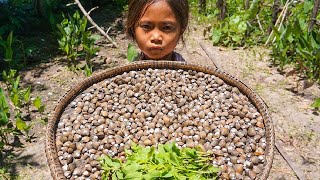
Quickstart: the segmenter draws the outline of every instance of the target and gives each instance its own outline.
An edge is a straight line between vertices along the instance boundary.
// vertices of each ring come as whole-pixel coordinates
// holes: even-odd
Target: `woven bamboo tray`
[[[222,79],[226,83],[239,89],[241,93],[247,96],[253,105],[258,109],[264,120],[266,135],[266,145],[267,143],[265,154],[266,159],[263,170],[256,179],[267,179],[272,165],[274,154],[274,130],[271,118],[269,115],[267,107],[263,100],[256,93],[243,83],[234,77],[218,69],[210,67],[193,64],[185,62],[161,61],[139,61],[131,64],[113,68],[106,70],[99,74],[90,77],[75,86],[61,98],[54,111],[53,117],[49,120],[46,135],[46,153],[47,159],[53,179],[58,180],[66,179],[63,172],[62,167],[59,161],[55,142],[57,126],[61,116],[68,105],[76,96],[94,84],[116,75],[131,71],[151,68],[154,69],[175,69],[192,70],[209,74],[214,75]]]

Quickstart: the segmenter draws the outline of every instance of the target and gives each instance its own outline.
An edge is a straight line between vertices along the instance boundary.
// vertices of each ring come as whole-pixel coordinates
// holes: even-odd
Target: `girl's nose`
[[[155,30],[152,32],[151,41],[152,43],[156,43],[157,44],[162,42],[162,36],[160,32],[158,31],[160,30]]]

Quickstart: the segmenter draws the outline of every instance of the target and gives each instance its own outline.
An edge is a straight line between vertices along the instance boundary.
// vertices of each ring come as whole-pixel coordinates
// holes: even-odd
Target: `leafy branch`
[[[90,16],[90,12],[92,12],[95,8],[96,10],[96,7],[92,9],[88,12],[86,11],[82,5],[79,0],[74,0],[74,3],[71,4],[77,4],[79,8],[84,15],[88,20],[102,35],[106,37],[109,42],[111,42],[114,47],[118,48],[118,47],[117,43],[113,41],[107,33],[100,27],[96,24]]]

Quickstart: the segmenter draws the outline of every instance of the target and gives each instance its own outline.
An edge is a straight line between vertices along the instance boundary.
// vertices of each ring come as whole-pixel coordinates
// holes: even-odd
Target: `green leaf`
[[[184,152],[189,158],[195,159],[197,157],[196,154],[195,150],[190,148],[186,148],[185,147]]]
[[[149,172],[143,175],[142,178],[142,179],[146,180],[150,180],[157,179],[159,177],[159,173],[154,171],[153,172]]]
[[[116,171],[117,178],[119,179],[123,179],[124,178],[124,174],[122,172],[118,171]]]
[[[38,95],[35,100],[34,98],[33,104],[38,110],[40,108],[42,104],[41,99]]]
[[[88,64],[86,64],[85,67],[84,72],[85,70],[85,75],[87,76],[91,76],[92,74],[92,66],[88,66]]]
[[[133,172],[140,171],[143,167],[144,166],[139,164],[139,163],[132,161],[134,162],[130,161],[127,163],[126,163],[122,170],[125,174],[127,174]]]
[[[288,39],[286,39],[290,42],[288,43],[291,43],[295,40],[293,36],[292,35],[291,33],[289,36],[288,34]]]
[[[295,20],[293,25],[292,28],[292,33],[295,35],[300,35],[302,31],[301,27],[298,20]]]
[[[213,172],[218,172],[221,170],[217,167],[213,166],[209,166],[208,168],[208,172],[212,173]]]
[[[7,46],[10,47],[12,46],[13,38],[13,31],[11,31],[8,36],[7,39]]]
[[[314,58],[313,57],[312,53],[307,51],[300,47],[298,47],[297,49],[296,47],[296,51],[305,59],[310,61]]]
[[[276,27],[272,26],[273,31],[277,40],[281,40],[280,39],[281,34],[280,33]]]
[[[249,18],[250,20],[255,18],[256,15],[259,11],[259,7],[260,9],[259,5],[260,1],[258,0],[253,0],[250,6],[249,11],[250,12],[249,15],[250,13]]]
[[[18,93],[13,93],[15,94],[10,95],[10,98],[12,102],[16,107],[20,107],[20,104],[19,97]]]
[[[43,113],[45,109],[45,106],[43,105],[37,110],[41,113]]]
[[[17,117],[16,120],[16,126],[18,130],[23,131],[27,130],[28,128],[27,124],[19,117]]]
[[[12,91],[13,89],[15,92],[19,92],[18,91],[20,80],[20,76],[17,76],[17,77],[13,83]]]
[[[176,173],[174,175],[175,179],[182,180],[187,180],[188,179],[188,175],[184,175]]]
[[[127,59],[129,62],[133,62],[138,56],[138,52],[134,46],[134,45],[130,43],[128,44],[127,53]]]
[[[229,22],[231,26],[236,26],[241,20],[240,16],[236,15],[238,16],[231,16],[230,18],[230,22]]]
[[[11,48],[7,48],[5,52],[5,60],[8,61],[12,61],[13,57],[13,50]]]
[[[8,107],[9,107],[7,102],[6,97],[2,88],[0,88],[0,109],[7,113],[8,111]]]
[[[241,36],[237,35],[233,35],[235,36],[232,36],[232,40],[235,42],[240,43],[241,40]]]
[[[178,166],[179,162],[177,155],[175,153],[169,152],[170,160],[171,158],[171,163],[175,165],[176,166]]]
[[[105,163],[109,166],[111,167],[120,168],[120,164],[119,160],[115,159],[106,159]]]
[[[303,2],[304,6],[304,13],[309,13],[310,11],[311,9],[312,11],[313,6],[313,2],[311,1],[305,1]]]
[[[172,151],[178,155],[179,156],[181,156],[181,152],[179,148],[178,149],[178,145],[177,147],[175,143],[173,147],[172,145]]]
[[[247,23],[245,21],[241,21],[238,26],[238,30],[242,33],[244,33],[247,29]]]
[[[118,180],[117,175],[116,177],[116,173],[113,173],[112,176],[112,180]]]
[[[155,147],[153,145],[150,149],[150,151],[148,153],[148,159],[154,155],[155,151]]]
[[[2,111],[1,113],[0,111],[0,126],[2,126],[6,125],[9,121],[9,119],[7,113],[6,113]]]
[[[320,98],[317,98],[311,106],[314,108],[320,108]]]
[[[38,95],[36,98],[36,99],[33,100],[33,104],[41,114],[43,111],[44,113],[45,107],[42,103],[41,99]]]
[[[175,173],[176,174],[175,170],[172,170],[171,168],[171,170],[162,176],[162,178],[167,178],[174,177]]]
[[[94,39],[92,40],[96,41],[102,38],[103,37],[97,34],[93,34],[95,35],[91,35],[90,38],[90,39]]]
[[[218,30],[213,30],[212,34],[212,38],[211,36],[213,43],[214,44],[220,43],[219,42],[222,35],[222,33],[220,29],[216,29]]]
[[[30,100],[30,96],[31,86],[27,87],[29,88],[26,88],[24,93],[23,94],[24,100],[25,102],[29,102]]]
[[[142,179],[143,174],[141,172],[135,171],[133,171],[129,173],[125,176],[124,175],[124,179],[133,179],[137,178],[138,179]]]

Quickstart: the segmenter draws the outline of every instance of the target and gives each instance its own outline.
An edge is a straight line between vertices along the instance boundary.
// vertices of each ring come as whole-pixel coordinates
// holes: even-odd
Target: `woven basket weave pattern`
[[[274,155],[274,130],[271,118],[268,113],[267,106],[261,98],[242,82],[230,75],[217,69],[206,66],[197,65],[184,62],[162,61],[142,61],[110,69],[86,79],[74,87],[61,98],[54,111],[53,117],[49,120],[46,135],[46,156],[53,179],[58,180],[66,179],[63,172],[58,156],[55,142],[56,139],[55,135],[60,118],[65,109],[74,98],[82,92],[94,84],[116,75],[131,71],[151,68],[154,69],[175,69],[192,70],[209,74],[214,75],[222,79],[226,83],[239,89],[242,94],[246,95],[249,99],[256,107],[264,119],[266,134],[266,142],[267,144],[265,154],[266,159],[263,170],[259,175],[257,179],[265,180],[268,176],[271,168]]]

